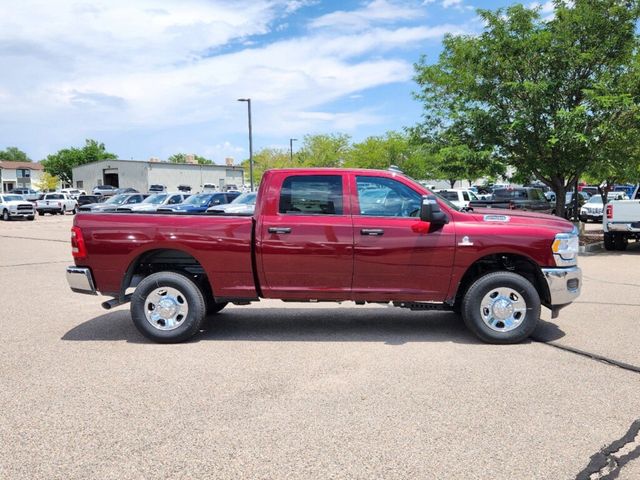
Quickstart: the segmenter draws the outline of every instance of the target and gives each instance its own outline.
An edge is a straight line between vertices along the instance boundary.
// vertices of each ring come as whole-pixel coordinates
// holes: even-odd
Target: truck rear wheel
[[[611,251],[615,249],[615,245],[613,233],[605,232],[604,235],[604,246],[606,250]]]
[[[614,236],[614,241],[615,249],[621,251],[627,250],[626,249],[628,244],[628,240],[625,234],[621,233],[616,233]]]
[[[515,273],[509,272],[493,272],[478,278],[467,291],[462,301],[462,317],[468,329],[484,342],[499,344],[511,344],[520,342],[527,338],[535,329],[540,317],[540,297],[534,286],[525,278]]]
[[[181,274],[172,272],[159,272],[148,276],[141,281],[133,294],[131,302],[131,313],[134,324],[144,336],[159,343],[175,343],[184,341],[190,338],[200,330],[206,311],[206,305],[201,291],[191,279]]]

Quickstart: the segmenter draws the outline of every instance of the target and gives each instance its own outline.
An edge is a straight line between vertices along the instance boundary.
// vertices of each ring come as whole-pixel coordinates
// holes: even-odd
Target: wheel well
[[[507,271],[517,273],[528,279],[537,291],[543,305],[550,305],[550,295],[547,283],[538,265],[530,259],[521,255],[506,253],[488,255],[480,259],[473,263],[467,270],[459,283],[454,302],[454,306],[460,306],[465,294],[467,290],[475,280],[484,275],[492,272],[501,271]]]
[[[197,259],[187,252],[175,249],[158,249],[145,252],[132,262],[127,271],[123,280],[120,295],[124,296],[127,289],[137,286],[142,279],[154,273],[165,271],[170,271],[182,274],[192,279],[205,295],[212,295],[211,285],[204,269]]]

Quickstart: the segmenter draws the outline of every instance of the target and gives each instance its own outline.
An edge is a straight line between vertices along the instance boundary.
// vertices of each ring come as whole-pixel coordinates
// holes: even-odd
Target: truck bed
[[[215,293],[222,298],[253,298],[257,296],[252,265],[252,235],[253,221],[252,217],[200,215],[93,213],[81,213],[76,216],[76,224],[81,224],[86,247],[91,252],[87,266],[91,268],[98,287],[102,294],[118,296],[123,280],[122,272],[129,271],[129,266],[145,255],[150,256],[156,251],[174,249],[190,254],[197,262],[209,279],[215,278],[219,284]]]

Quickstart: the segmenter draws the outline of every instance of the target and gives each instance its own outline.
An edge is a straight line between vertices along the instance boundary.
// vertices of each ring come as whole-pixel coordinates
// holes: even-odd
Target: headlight
[[[577,232],[568,233],[562,233],[556,234],[555,239],[552,245],[552,249],[555,261],[557,266],[571,266],[576,264],[579,248],[579,240]]]

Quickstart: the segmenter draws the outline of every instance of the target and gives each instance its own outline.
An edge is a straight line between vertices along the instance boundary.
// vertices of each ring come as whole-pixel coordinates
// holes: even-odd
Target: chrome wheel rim
[[[491,289],[483,298],[480,305],[480,312],[483,322],[491,329],[498,332],[509,332],[519,327],[526,317],[527,306],[523,297],[520,293],[513,289],[505,287]]]
[[[188,304],[183,293],[172,287],[159,287],[154,290],[146,297],[144,309],[146,318],[150,325],[159,330],[165,331],[174,330],[184,323],[189,311]]]

